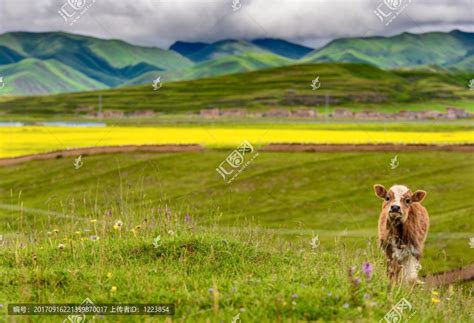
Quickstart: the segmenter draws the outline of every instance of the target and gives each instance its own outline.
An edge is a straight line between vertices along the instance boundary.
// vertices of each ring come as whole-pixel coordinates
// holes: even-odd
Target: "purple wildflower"
[[[186,214],[185,219],[185,223],[189,223],[191,219],[190,215],[188,214]]]
[[[362,265],[362,271],[363,271],[365,275],[368,280],[372,277],[373,269],[372,263],[366,262]]]
[[[214,289],[213,288],[209,288],[208,290],[210,294],[211,292],[211,295],[214,291]]]
[[[299,298],[298,297],[298,295],[296,294],[294,294],[290,297],[293,299]]]

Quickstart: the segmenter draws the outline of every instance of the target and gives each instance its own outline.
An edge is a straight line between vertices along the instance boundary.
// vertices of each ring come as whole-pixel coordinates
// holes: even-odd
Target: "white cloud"
[[[138,44],[166,47],[176,40],[199,41],[212,41],[229,38],[238,38],[277,37],[307,44],[319,45],[333,38],[357,36],[384,35],[393,35],[404,31],[423,32],[435,30],[447,31],[457,28],[467,31],[474,31],[474,0],[413,0],[402,14],[389,26],[384,26],[372,12],[381,0],[240,0],[242,7],[237,12],[232,10],[232,0],[98,0],[80,20],[72,26],[66,25],[57,12],[65,0],[18,0],[12,1],[0,0],[0,33],[8,31],[55,31],[59,30],[105,38],[117,38]]]

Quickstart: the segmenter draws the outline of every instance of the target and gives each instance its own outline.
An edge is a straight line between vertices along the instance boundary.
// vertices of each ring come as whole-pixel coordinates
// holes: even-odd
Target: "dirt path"
[[[411,144],[361,144],[359,145],[347,144],[282,144],[275,143],[263,147],[262,151],[301,152],[380,152],[411,151],[453,151],[474,152],[474,144],[448,145]]]
[[[186,152],[197,152],[205,150],[202,146],[198,145],[129,145],[125,146],[113,146],[91,147],[78,148],[31,155],[0,159],[0,166],[14,165],[34,160],[43,160],[60,158],[65,157],[74,157],[90,155],[116,153],[139,152],[171,153]]]
[[[458,282],[464,281],[469,281],[474,280],[474,263],[461,268],[445,272],[436,273],[429,275],[424,278],[425,284],[427,288],[445,285],[447,285]]]

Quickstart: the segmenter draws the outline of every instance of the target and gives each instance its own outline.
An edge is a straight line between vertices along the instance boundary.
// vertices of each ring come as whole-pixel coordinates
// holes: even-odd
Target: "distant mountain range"
[[[149,83],[160,75],[163,81],[194,79],[288,65],[327,62],[356,62],[374,65],[384,69],[401,68],[433,68],[440,67],[470,73],[474,72],[474,34],[456,30],[449,33],[436,32],[421,34],[405,33],[391,37],[347,38],[334,40],[320,49],[314,49],[279,39],[233,40],[224,40],[209,44],[200,42],[195,43],[178,41],[167,50],[154,47],[145,47],[133,45],[120,40],[108,40],[59,32],[38,33],[24,32],[14,32],[0,35],[0,77],[3,77],[5,86],[0,89],[0,94],[44,94],[83,91]]]
[[[169,48],[197,63],[205,61],[219,58],[223,56],[234,55],[241,55],[250,52],[259,53],[268,52],[292,59],[299,59],[312,51],[314,49],[304,46],[295,44],[279,39],[257,39],[249,42],[238,40],[223,40],[211,44],[201,43],[189,43],[178,41]]]
[[[344,61],[371,64],[383,68],[413,67],[427,65],[436,65],[442,67],[474,70],[474,33],[467,33],[456,30],[449,33],[435,32],[420,34],[403,33],[397,36],[389,37],[351,38],[337,39],[320,49],[315,50],[303,58],[303,62],[319,62],[323,61],[336,62]]]

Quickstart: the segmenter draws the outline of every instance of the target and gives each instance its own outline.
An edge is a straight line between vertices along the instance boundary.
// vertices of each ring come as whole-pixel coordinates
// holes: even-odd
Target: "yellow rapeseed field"
[[[246,140],[255,145],[270,143],[319,143],[342,144],[411,143],[444,144],[467,143],[474,143],[473,133],[468,131],[442,132],[405,132],[383,131],[343,130],[280,129],[242,128],[182,127],[131,127],[115,126],[91,128],[83,127],[65,127],[27,126],[25,127],[0,127],[0,158],[45,152],[56,150],[82,147],[124,145],[169,144],[201,144],[208,147],[233,147],[239,144],[242,140]]]

